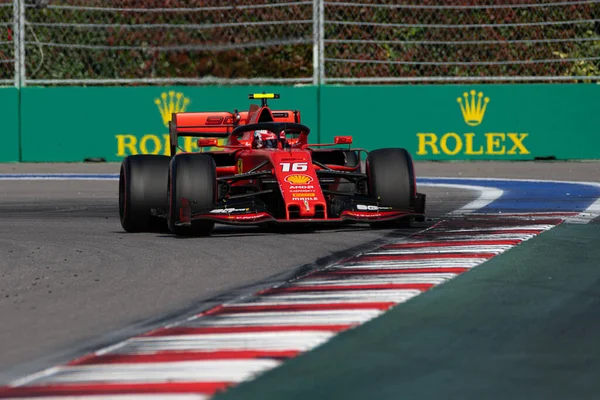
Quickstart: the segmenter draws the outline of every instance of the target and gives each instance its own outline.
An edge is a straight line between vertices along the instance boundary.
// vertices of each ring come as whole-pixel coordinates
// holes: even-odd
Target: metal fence
[[[16,4],[11,1],[0,1],[0,29],[2,33],[0,36],[0,85],[9,85],[18,84],[17,78],[18,70],[16,60],[17,47],[18,41],[14,40],[15,32],[17,28],[18,9]]]
[[[0,39],[0,84],[29,85],[168,84],[337,83],[482,82],[560,81],[587,82],[600,80],[600,0],[380,0],[0,0],[0,27],[5,33]]]
[[[598,0],[470,0],[392,1],[364,0],[354,1],[335,0],[324,2],[324,76],[328,82],[393,82],[418,81],[425,82],[448,81],[529,81],[589,80],[600,75],[600,17]]]

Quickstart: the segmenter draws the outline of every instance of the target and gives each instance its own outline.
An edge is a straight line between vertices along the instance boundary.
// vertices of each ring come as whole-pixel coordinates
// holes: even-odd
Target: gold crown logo
[[[185,112],[186,108],[190,102],[190,99],[184,96],[184,94],[179,92],[169,91],[167,95],[166,91],[162,93],[160,99],[156,98],[154,102],[157,106],[159,110],[165,127],[168,127],[172,117],[172,113]]]
[[[487,105],[490,101],[489,97],[482,98],[484,93],[480,92],[476,95],[475,89],[470,91],[471,98],[469,102],[469,95],[466,91],[463,95],[464,99],[464,105],[463,100],[460,96],[457,100],[460,106],[464,120],[469,126],[478,126],[482,122],[486,109]]]
[[[312,182],[312,178],[310,176],[306,175],[296,174],[298,175],[290,175],[285,178],[285,181],[291,184],[308,184]]]

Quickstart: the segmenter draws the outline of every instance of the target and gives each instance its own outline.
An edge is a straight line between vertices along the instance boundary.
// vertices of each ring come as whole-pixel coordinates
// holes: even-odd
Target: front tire
[[[366,162],[369,195],[377,198],[379,203],[383,206],[392,207],[396,209],[409,209],[413,206],[413,202],[416,194],[412,156],[406,149],[400,148],[385,148],[372,151],[368,154]],[[411,218],[395,222],[380,222],[372,223],[371,226],[375,228],[386,228],[401,225],[410,226]]]
[[[166,224],[152,215],[152,210],[157,209],[167,210],[167,184],[170,158],[166,156],[152,155],[131,155],[122,160],[119,181],[119,205],[120,221],[124,230],[128,232],[145,232],[166,229]]]
[[[197,211],[211,208],[215,205],[217,198],[216,164],[210,155],[185,153],[176,155],[171,159],[168,177],[169,197],[168,225],[170,230],[178,236],[209,236],[214,227],[214,221],[193,221],[191,226],[184,226],[176,225],[180,218],[180,212],[182,204],[181,199],[184,198],[189,200],[192,214]]]

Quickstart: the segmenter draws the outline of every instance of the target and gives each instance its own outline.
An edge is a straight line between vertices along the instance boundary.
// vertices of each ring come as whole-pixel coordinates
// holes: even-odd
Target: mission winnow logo
[[[473,129],[472,131],[462,132],[448,132],[441,134],[434,132],[417,133],[418,145],[417,155],[438,155],[443,154],[453,156],[458,154],[475,156],[480,155],[521,155],[530,154],[525,140],[529,135],[528,133],[506,132],[481,132],[481,129]],[[461,111],[464,122],[470,127],[474,128],[481,125],[488,110],[492,108],[493,101],[482,92],[472,90],[457,98],[457,111]]]

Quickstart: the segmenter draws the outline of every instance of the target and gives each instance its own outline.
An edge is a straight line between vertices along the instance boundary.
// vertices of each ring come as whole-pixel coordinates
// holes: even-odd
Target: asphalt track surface
[[[251,291],[260,286],[370,246],[388,234],[401,235],[410,232],[374,231],[354,227],[309,233],[275,234],[252,228],[220,227],[210,239],[181,239],[163,234],[125,234],[118,221],[117,182],[77,181],[1,181],[0,186],[0,254],[0,322],[0,382],[64,361],[86,351],[152,327],[162,320]],[[586,181],[600,181],[600,163],[570,163],[540,162],[536,163],[417,163],[416,168],[418,176],[527,178]],[[438,217],[473,200],[478,193],[444,188],[427,188],[429,217]],[[9,164],[0,166],[0,173],[53,172],[118,173],[117,164],[24,165]]]
[[[163,318],[216,302],[228,295],[241,295],[252,290],[254,284],[264,284],[316,264],[339,258],[392,232],[388,230],[373,231],[354,227],[308,233],[276,234],[254,228],[218,227],[212,237],[207,239],[183,239],[165,234],[128,234],[122,231],[118,218],[118,181],[0,181],[0,228],[0,299],[0,372],[3,381],[73,357],[86,350],[148,328]],[[436,189],[428,191],[430,214],[441,215],[471,201],[478,193]],[[118,165],[4,165],[0,172],[118,172]]]

